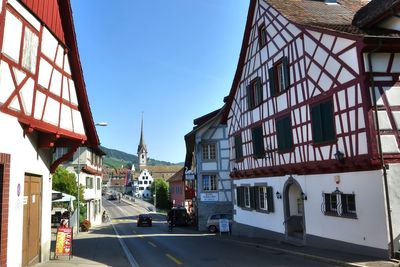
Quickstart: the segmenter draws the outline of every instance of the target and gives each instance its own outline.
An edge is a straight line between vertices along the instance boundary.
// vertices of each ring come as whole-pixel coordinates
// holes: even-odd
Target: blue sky
[[[149,157],[176,163],[184,161],[185,151],[184,135],[192,130],[194,119],[222,107],[224,96],[228,95],[238,61],[248,8],[249,0],[168,0],[154,0],[150,1],[128,0],[107,1],[103,0],[71,0],[80,56],[93,117],[95,122],[107,121],[109,126],[96,128],[102,145],[136,155],[140,134],[141,113],[144,112],[144,131]]]

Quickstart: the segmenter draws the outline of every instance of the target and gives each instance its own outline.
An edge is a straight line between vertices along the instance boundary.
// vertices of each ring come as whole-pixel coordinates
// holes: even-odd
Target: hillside
[[[138,169],[138,156],[134,155],[121,151],[114,149],[110,149],[102,146],[100,147],[106,154],[103,159],[103,164],[110,167],[115,168],[119,168],[122,166],[126,166],[130,168],[132,164],[134,164],[136,169]],[[146,164],[150,166],[165,165],[183,165],[183,163],[173,163],[165,161],[155,160],[157,159],[148,158],[148,164]]]

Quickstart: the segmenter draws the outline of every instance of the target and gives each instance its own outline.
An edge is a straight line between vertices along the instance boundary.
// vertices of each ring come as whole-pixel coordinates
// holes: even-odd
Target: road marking
[[[148,241],[149,244],[154,247],[157,247],[155,244],[150,241]]]
[[[182,262],[176,258],[171,255],[167,253],[166,255],[167,257],[178,265],[182,265],[184,263]]]
[[[114,224],[111,224],[117,236],[119,242],[129,262],[131,266],[132,267],[139,267],[138,263],[137,263],[132,254],[131,254],[124,241],[119,234]]]

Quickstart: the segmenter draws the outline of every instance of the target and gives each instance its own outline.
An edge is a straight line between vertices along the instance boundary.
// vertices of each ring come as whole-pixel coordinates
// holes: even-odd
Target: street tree
[[[171,205],[169,198],[168,191],[169,193],[169,187],[167,183],[162,179],[155,178],[151,186],[151,191],[152,195],[156,194],[156,208],[161,209],[170,209]]]

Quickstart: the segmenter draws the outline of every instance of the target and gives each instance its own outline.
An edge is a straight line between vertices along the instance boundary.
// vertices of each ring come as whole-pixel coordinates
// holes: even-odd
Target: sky
[[[144,0],[116,0],[112,1],[98,0],[71,0],[79,52],[94,123],[107,122],[107,127],[97,127],[101,145],[136,155],[139,141],[142,113],[144,120],[144,139],[148,149],[148,157],[175,163],[184,161],[186,152],[184,136],[193,129],[193,120],[222,107],[224,98],[230,91],[239,56],[249,4],[249,0]]]

